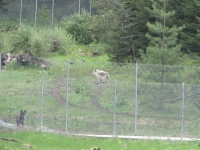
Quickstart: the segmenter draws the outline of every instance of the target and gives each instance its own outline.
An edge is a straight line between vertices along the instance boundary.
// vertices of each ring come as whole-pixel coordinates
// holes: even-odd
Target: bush
[[[73,42],[72,38],[70,36],[66,36],[64,32],[61,28],[55,28],[54,30],[41,28],[37,28],[32,36],[32,37],[30,41],[31,45],[31,49],[34,54],[34,55],[41,56],[47,56],[51,53],[53,52],[57,52],[61,54],[65,54],[67,50],[67,46]]]
[[[77,13],[74,14],[66,17],[61,21],[61,25],[66,29],[67,33],[69,33],[73,35],[75,40],[80,44],[89,44],[93,42],[94,42],[93,34],[92,33],[91,28],[91,24],[92,20],[89,13],[84,10],[83,10],[81,15]]]
[[[39,56],[39,57],[43,56],[47,56],[51,54],[52,52],[56,52],[62,54],[66,53],[67,49],[68,46],[74,42],[71,36],[65,34],[65,31],[60,28],[56,28],[52,30],[46,27],[42,27],[34,26],[34,27],[23,25],[17,30],[7,33],[3,33],[6,35],[3,37],[1,36],[0,48],[3,49],[8,52],[21,53],[26,50],[30,51],[34,56]]]

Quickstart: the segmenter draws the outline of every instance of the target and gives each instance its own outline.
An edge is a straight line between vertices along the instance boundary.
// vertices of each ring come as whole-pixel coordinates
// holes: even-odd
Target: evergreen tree
[[[146,53],[142,52],[141,53],[141,57],[143,61],[143,62],[150,63],[156,63],[164,65],[169,64],[177,64],[179,59],[181,55],[180,49],[181,51],[181,45],[177,43],[179,32],[184,28],[170,25],[167,22],[174,16],[175,12],[176,11],[167,11],[167,4],[168,0],[161,0],[155,1],[157,0],[151,0],[152,4],[152,9],[147,8],[150,14],[154,16],[156,21],[152,22],[147,22],[147,26],[149,31],[147,32],[146,37],[150,40],[149,45],[147,48]]]
[[[47,5],[43,4],[39,10],[38,13],[38,25],[45,26],[45,25],[48,26],[51,24],[51,10],[48,9]]]
[[[9,0],[4,1],[6,0],[0,0],[0,11],[1,9],[4,13],[5,12],[9,10],[3,6],[5,6],[9,4],[10,2],[17,1],[15,0],[11,0],[13,1]]]
[[[177,1],[171,1],[171,7],[175,9],[176,11],[176,13],[173,20],[176,25],[179,26],[185,25],[185,27],[180,34],[179,38],[180,42],[182,45],[182,51],[186,53],[192,53],[200,55],[200,51],[199,38],[197,35],[197,29],[199,29],[200,28],[200,24],[197,19],[196,16],[200,16],[200,9],[199,0],[179,0]]]
[[[199,54],[197,55],[196,56],[194,52],[195,59],[194,64],[200,65],[200,60],[199,59],[200,53],[200,49],[199,51],[195,53]],[[200,41],[200,26],[198,29],[197,27],[197,31],[196,40],[199,41]],[[196,16],[196,18],[200,25],[200,16]],[[199,43],[198,41],[197,46],[200,47],[200,42]],[[199,5],[200,7],[200,3],[199,1]]]
[[[146,38],[146,33],[148,30],[148,29],[146,25],[147,21],[152,19],[152,18],[149,14],[149,12],[145,9],[143,8],[150,8],[151,6],[151,2],[149,1],[143,0],[137,1],[139,0],[129,0],[128,4],[129,3],[130,3],[132,7],[131,9],[131,13],[132,15],[130,19],[131,19],[134,24],[135,22],[135,27],[134,25],[131,29],[131,34],[134,35],[133,40],[133,46],[134,44],[136,58],[140,57],[139,56],[139,50],[141,49],[145,51],[148,45],[149,41],[147,37]]]
[[[111,61],[120,62],[133,62],[135,59],[135,49],[134,45],[133,40],[134,35],[131,33],[133,28],[134,24],[131,19],[131,11],[132,5],[125,0],[98,0],[100,1],[95,1],[94,7],[97,8],[98,12],[100,15],[95,19],[96,23],[96,25],[95,29],[98,30],[98,31],[100,38],[104,40],[108,45],[106,51],[109,56]]]
[[[152,9],[147,8],[150,14],[155,17],[155,22],[153,19],[152,22],[147,22],[148,31],[146,35],[149,40],[149,45],[147,48],[146,53],[142,52],[141,53],[141,58],[142,58],[144,62],[149,63],[157,64],[161,64],[160,72],[161,72],[160,80],[161,84],[161,90],[159,107],[161,108],[163,107],[164,93],[164,76],[165,72],[164,65],[179,63],[177,62],[180,58],[181,54],[181,45],[177,43],[179,31],[180,32],[183,28],[184,27],[178,27],[168,24],[168,20],[170,20],[175,13],[175,11],[167,11],[167,4],[168,0],[151,0],[152,4]]]

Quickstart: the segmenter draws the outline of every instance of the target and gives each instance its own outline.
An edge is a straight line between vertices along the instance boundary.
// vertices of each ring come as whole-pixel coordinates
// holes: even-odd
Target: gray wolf
[[[26,110],[23,111],[22,109],[19,114],[19,116],[18,114],[16,118],[17,126],[20,126],[20,123],[23,127],[24,126],[24,122],[26,118]]]
[[[95,75],[98,79],[97,85],[99,83],[106,83],[106,81],[110,78],[108,72],[107,72],[100,70],[95,69],[92,74],[93,75]]]
[[[39,66],[44,69],[49,68],[47,67],[51,66],[51,62],[46,60],[40,59],[31,55],[27,54],[22,54],[24,55],[18,55],[17,58],[17,62],[24,66],[28,65],[33,66]]]

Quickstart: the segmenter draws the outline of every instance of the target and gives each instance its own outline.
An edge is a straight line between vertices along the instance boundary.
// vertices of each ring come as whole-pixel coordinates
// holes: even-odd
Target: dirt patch
[[[66,99],[63,98],[60,93],[62,92],[62,88],[66,86],[66,79],[65,81],[66,77],[64,76],[62,77],[60,77],[54,80],[53,83],[54,87],[50,90],[50,95],[60,102],[60,104],[64,104],[66,103]],[[110,114],[113,114],[114,112],[107,109],[101,106],[98,101],[99,97],[101,97],[102,93],[103,93],[103,89],[104,89],[106,85],[107,87],[106,83],[101,85],[95,85],[98,87],[93,89],[92,88],[92,92],[94,96],[92,97],[91,102],[92,104],[98,111],[103,112]],[[134,114],[133,113],[121,112],[116,112],[117,115],[134,116]],[[89,108],[81,106],[78,106],[69,102],[68,103],[70,106],[82,109],[89,109]],[[91,83],[87,83],[90,84],[96,84],[92,82],[89,82]]]
[[[50,95],[60,102],[62,104],[66,103],[66,100],[63,98],[62,97],[60,94],[60,93],[62,89],[66,84],[65,80],[63,79],[66,77],[60,77],[56,79],[53,81],[53,83],[54,87],[50,90]]]

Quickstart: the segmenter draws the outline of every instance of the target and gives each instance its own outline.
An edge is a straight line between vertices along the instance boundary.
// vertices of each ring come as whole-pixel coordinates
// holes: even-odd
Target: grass
[[[0,138],[0,149],[3,150],[19,150],[17,149],[24,150],[30,149],[39,150],[90,150],[93,148],[97,147],[101,149],[102,150],[196,150],[200,149],[200,142],[184,142],[170,141],[148,140],[144,141],[138,140],[120,139],[110,138],[87,138],[71,136],[59,135],[57,134],[47,133],[28,131],[21,131],[19,132],[7,132],[1,133],[0,137],[2,138],[13,139],[20,141],[21,142],[17,142],[2,140]]]
[[[96,57],[91,57],[92,47],[73,45],[68,55],[53,55],[47,59],[53,62],[53,66],[48,69],[43,70],[37,66],[33,68],[20,66],[16,64],[10,64],[7,69],[2,71],[1,75],[0,98],[0,119],[6,122],[15,124],[15,118],[21,109],[27,109],[27,114],[26,125],[35,128],[39,128],[40,124],[41,86],[42,74],[44,74],[44,88],[43,111],[43,125],[56,131],[65,131],[66,119],[66,61],[70,59],[73,63],[70,66],[69,94],[68,121],[68,127],[69,133],[113,134],[114,84],[114,79],[117,79],[116,102],[116,135],[134,135],[135,118],[134,114],[135,108],[135,64],[115,64],[107,62],[107,56],[103,55]],[[161,90],[161,84],[150,80],[146,71],[145,65],[138,66],[142,71],[139,72],[138,93],[138,104],[137,135],[176,136],[181,136],[181,108],[182,104],[181,100],[169,102],[165,102],[160,110]],[[194,106],[193,97],[186,97],[185,101],[184,128],[184,137],[200,137],[199,131],[200,127],[199,110]],[[181,96],[182,88],[182,84],[164,84],[164,94],[165,100],[170,100]],[[111,76],[110,82],[104,84],[95,84],[96,78],[92,76],[93,69],[101,69],[109,72]],[[59,93],[60,100],[52,96],[52,88],[60,88]],[[188,85],[184,93],[193,93],[196,88]],[[61,78],[61,82],[56,85],[55,81]],[[145,81],[141,82],[143,77],[144,76]],[[94,105],[96,101],[98,104]]]
[[[70,67],[69,95],[68,122],[68,129],[70,133],[82,133],[105,134],[113,134],[114,87],[114,80],[112,79],[106,84],[98,85],[94,84],[96,79],[92,77],[91,72],[96,64],[75,62]],[[41,85],[42,70],[38,68],[29,69],[22,71],[17,69],[11,70],[8,69],[2,72],[1,77],[1,85],[0,89],[1,93],[0,102],[0,115],[1,113],[0,119],[6,122],[15,124],[15,117],[21,109],[27,109],[28,115],[26,121],[26,125],[39,129],[40,123]],[[180,136],[181,130],[181,100],[174,103],[165,103],[162,109],[159,108],[160,95],[159,93],[160,84],[151,83],[150,85],[146,84],[139,84],[138,99],[138,135],[174,136]],[[45,73],[43,112],[43,125],[48,128],[60,131],[65,131],[66,97],[66,78],[64,73],[66,69],[66,63],[60,63],[65,61],[67,56],[61,56],[59,61],[59,56],[55,56],[55,66],[58,66],[59,68],[54,67],[48,70],[43,70]],[[135,85],[129,80],[134,77],[127,78],[130,72],[125,71],[130,69],[131,65],[120,67],[125,72],[122,74],[116,74],[121,70],[115,70],[116,66],[107,65],[100,63],[99,67],[111,68],[112,73],[117,79],[117,90],[116,94],[117,98],[116,103],[116,110],[118,114],[116,116],[116,135],[134,135],[134,117],[135,103],[134,99],[135,95]],[[199,133],[195,131],[199,129],[199,124],[200,120],[198,119],[199,109],[192,109],[194,106],[189,99],[185,101],[186,106],[186,110],[184,122],[185,136],[188,137],[199,137]],[[59,94],[61,98],[61,101],[51,95],[51,88],[60,88]],[[181,88],[169,86],[166,86],[168,96],[174,96],[172,92],[175,90],[181,91]],[[61,78],[61,83],[55,85],[54,81]],[[97,101],[99,106],[94,106],[93,101]],[[127,79],[127,81],[121,80],[125,78]],[[53,56],[49,59],[53,60]],[[52,72],[58,72],[56,74]],[[59,72],[60,69],[62,73]]]

